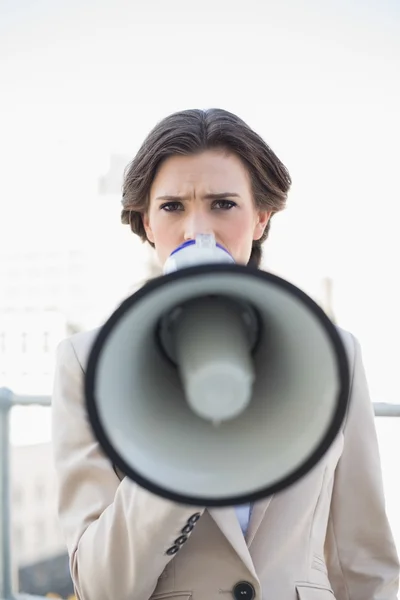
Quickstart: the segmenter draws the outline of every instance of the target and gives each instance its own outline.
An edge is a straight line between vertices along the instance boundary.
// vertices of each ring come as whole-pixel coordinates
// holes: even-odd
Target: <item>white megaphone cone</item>
[[[349,374],[347,355],[339,332],[319,306],[298,288],[279,277],[251,267],[235,264],[232,256],[209,235],[200,235],[176,249],[165,263],[163,275],[151,281],[123,302],[101,329],[90,353],[85,380],[85,391],[89,420],[102,448],[116,466],[131,479],[154,493],[177,502],[199,506],[229,506],[257,500],[288,487],[311,470],[330,447],[341,427],[348,408]]]

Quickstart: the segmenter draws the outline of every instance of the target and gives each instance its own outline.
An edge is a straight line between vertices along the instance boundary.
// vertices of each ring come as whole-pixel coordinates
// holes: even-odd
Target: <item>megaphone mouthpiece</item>
[[[166,261],[163,268],[163,274],[165,275],[186,267],[204,264],[221,263],[233,264],[235,262],[232,256],[224,247],[217,243],[213,234],[198,234],[194,240],[188,240],[176,248],[171,254]]]

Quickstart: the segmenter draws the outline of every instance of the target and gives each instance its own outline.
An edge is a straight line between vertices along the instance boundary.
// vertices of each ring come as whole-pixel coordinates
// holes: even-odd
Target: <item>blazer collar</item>
[[[255,579],[258,579],[255,568],[249,549],[261,524],[272,497],[268,498],[258,502],[253,506],[248,529],[246,536],[244,536],[234,507],[207,509],[210,515]]]
[[[272,500],[273,495],[258,502],[253,505],[248,529],[246,534],[246,538],[247,546],[250,547],[263,520],[266,512]]]
[[[253,577],[257,580],[258,578],[255,569],[245,538],[241,529],[239,521],[234,508],[228,507],[230,508],[216,508],[208,509],[208,512],[243,562]]]

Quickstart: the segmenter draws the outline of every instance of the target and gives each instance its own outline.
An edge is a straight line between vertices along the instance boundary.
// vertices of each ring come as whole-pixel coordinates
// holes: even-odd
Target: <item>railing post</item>
[[[12,392],[6,388],[0,388],[0,500],[1,504],[0,527],[0,600],[14,600],[12,578],[11,538],[10,485],[10,459],[9,420],[10,410],[12,406]]]

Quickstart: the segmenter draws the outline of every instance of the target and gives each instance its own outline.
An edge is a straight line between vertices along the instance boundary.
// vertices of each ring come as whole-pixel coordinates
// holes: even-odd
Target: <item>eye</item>
[[[220,210],[229,210],[238,205],[234,202],[230,200],[226,200],[222,199],[223,200],[217,200],[213,203],[212,207],[217,209]]]
[[[174,212],[178,211],[183,210],[183,206],[181,202],[175,201],[164,202],[160,207],[160,210],[164,210],[166,212]]]

